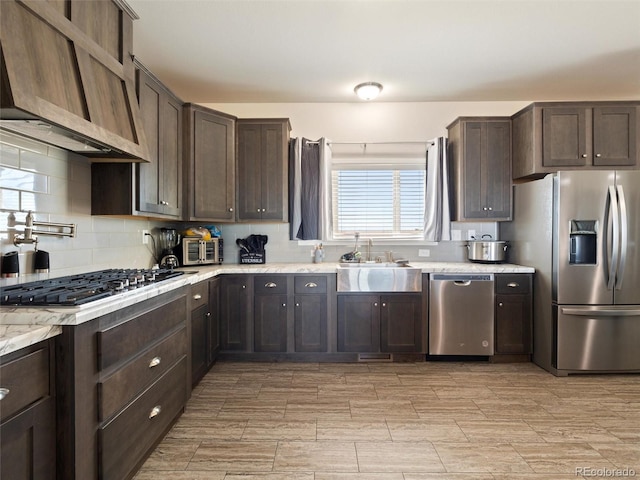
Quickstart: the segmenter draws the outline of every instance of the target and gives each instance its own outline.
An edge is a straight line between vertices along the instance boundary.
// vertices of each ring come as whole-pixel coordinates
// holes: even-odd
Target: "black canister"
[[[2,278],[19,277],[19,260],[17,251],[12,251],[14,252],[9,252],[3,255],[1,264]]]
[[[34,254],[34,273],[48,273],[50,268],[50,262],[49,253],[41,250],[37,250]]]

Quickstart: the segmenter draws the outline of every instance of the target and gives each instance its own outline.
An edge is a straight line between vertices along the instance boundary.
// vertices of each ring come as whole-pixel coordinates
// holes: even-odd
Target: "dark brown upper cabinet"
[[[55,2],[7,0],[0,2],[1,81],[0,93],[3,128],[73,151],[97,161],[150,161],[140,113],[136,100],[131,50],[133,13],[119,4],[110,0]]]
[[[288,218],[288,144],[291,127],[288,119],[238,119],[237,127],[237,221],[259,221],[286,222]]]
[[[236,117],[193,104],[186,104],[183,109],[184,135],[184,210],[183,221],[235,222],[235,139]]]
[[[451,160],[452,206],[452,219],[456,221],[511,221],[512,209],[511,153],[511,120],[507,117],[460,117],[448,126],[449,154]]]
[[[640,124],[637,119],[640,108],[640,102],[611,102],[573,103],[533,103],[513,116],[513,178],[537,178],[559,170],[615,168],[619,169],[638,168],[638,142],[640,138]]]
[[[151,163],[96,163],[92,165],[92,215],[138,215],[162,219],[180,220],[182,215],[182,156],[183,152],[182,101],[171,92],[150,72],[140,63],[136,61],[137,73],[137,90],[142,119],[151,159]]]

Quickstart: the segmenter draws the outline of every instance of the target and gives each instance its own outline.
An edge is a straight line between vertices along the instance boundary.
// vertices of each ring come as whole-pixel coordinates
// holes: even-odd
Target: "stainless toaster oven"
[[[200,237],[187,237],[182,238],[180,253],[180,262],[181,266],[212,264],[221,264],[223,261],[223,238],[213,238],[209,240],[204,240]]]

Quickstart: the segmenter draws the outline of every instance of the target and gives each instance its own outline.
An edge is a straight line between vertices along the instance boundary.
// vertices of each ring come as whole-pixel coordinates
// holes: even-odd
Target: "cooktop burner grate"
[[[110,269],[105,270],[38,281],[4,287],[0,288],[0,305],[9,306],[71,306],[85,304],[103,298],[150,285],[182,275],[183,272],[170,269]]]

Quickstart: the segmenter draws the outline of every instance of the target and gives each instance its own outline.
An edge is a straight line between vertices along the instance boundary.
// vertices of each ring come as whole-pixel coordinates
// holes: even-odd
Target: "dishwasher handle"
[[[469,280],[456,280],[452,283],[457,286],[467,286],[471,285],[471,281]]]
[[[468,274],[463,273],[459,274],[430,274],[430,281],[446,281],[455,282],[456,285],[469,285],[470,282],[485,281],[494,281],[494,274]]]

